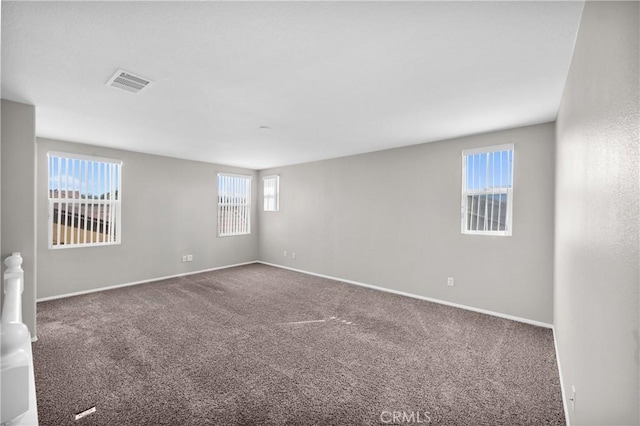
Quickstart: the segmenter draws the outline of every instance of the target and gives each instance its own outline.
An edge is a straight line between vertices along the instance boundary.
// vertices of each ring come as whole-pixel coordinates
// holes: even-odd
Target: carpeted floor
[[[554,425],[565,424],[551,330],[253,263],[245,266],[57,300],[38,303],[38,339],[33,348],[40,425],[186,425],[283,424],[298,425],[417,424],[450,425]],[[95,406],[97,411],[75,422],[74,415]]]

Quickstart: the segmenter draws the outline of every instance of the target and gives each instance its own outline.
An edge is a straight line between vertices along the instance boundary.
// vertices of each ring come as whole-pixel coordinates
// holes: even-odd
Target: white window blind
[[[462,233],[473,234],[512,236],[513,179],[513,170],[514,148],[513,144],[502,145],[462,151],[462,213],[461,217]]]
[[[251,192],[251,177],[238,175],[226,174],[218,174],[218,236],[229,236],[250,234]]]
[[[275,175],[273,176],[268,176],[263,178],[263,185],[264,207],[264,211],[279,211],[279,176]]]
[[[48,156],[48,234],[49,248],[63,248],[119,244],[121,239],[121,161],[73,154],[50,152]]]

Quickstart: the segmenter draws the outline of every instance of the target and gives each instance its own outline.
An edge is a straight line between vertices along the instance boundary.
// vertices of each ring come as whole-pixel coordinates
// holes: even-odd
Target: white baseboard
[[[75,292],[41,298],[37,299],[36,302],[41,302],[75,296],[113,289],[141,284],[173,278],[191,275],[206,272],[224,269],[256,263],[258,261],[250,261],[248,262],[240,263],[201,270],[178,274],[168,276],[158,277],[150,279],[127,283],[120,284]]]
[[[37,302],[41,302],[80,295],[130,286],[184,276],[224,269],[256,263],[262,264],[328,279],[395,294],[458,308],[472,311],[541,327],[553,329],[553,325],[551,324],[529,319],[501,313],[461,304],[414,294],[346,279],[312,272],[271,263],[258,260],[195,271],[133,282],[120,284],[58,295],[36,299]]]
[[[563,405],[565,417],[566,426],[570,426],[570,421],[569,414],[568,403],[565,390],[566,390],[564,385],[562,372],[560,359],[558,349],[558,344],[556,336],[555,326],[552,327],[554,342],[555,353],[560,382]]]
[[[553,325],[551,324],[525,318],[510,315],[465,305],[428,297],[369,284],[359,282],[312,272],[271,263],[260,261],[256,261],[258,263],[302,273],[309,275],[320,277],[377,290],[422,300],[449,306],[467,310],[485,314],[532,325],[546,328],[553,329]]]

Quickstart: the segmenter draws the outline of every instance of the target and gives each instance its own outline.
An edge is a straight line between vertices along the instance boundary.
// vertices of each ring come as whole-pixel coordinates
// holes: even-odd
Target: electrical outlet
[[[193,260],[193,255],[189,254],[191,255],[187,255],[186,257],[186,261],[188,262],[192,262]]]
[[[285,249],[284,253],[284,257],[287,257],[287,252]]]
[[[186,262],[187,262],[187,256],[185,255],[183,255],[181,259],[183,263]]]
[[[292,252],[292,258],[295,259],[296,259],[296,253],[294,252]]]
[[[450,286],[454,286],[454,278],[452,277],[448,277],[447,280],[447,285]]]

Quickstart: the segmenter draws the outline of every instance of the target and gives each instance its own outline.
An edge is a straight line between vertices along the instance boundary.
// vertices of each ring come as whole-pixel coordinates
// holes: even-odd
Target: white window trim
[[[217,237],[230,237],[247,235],[251,235],[251,224],[252,192],[252,185],[253,177],[249,175],[238,174],[222,172],[217,174],[216,186],[217,198],[216,204],[217,220]],[[247,198],[247,203],[228,203],[223,206],[242,206],[246,207],[246,213],[247,227],[246,232],[241,232],[237,231],[224,233],[221,232],[221,207],[223,207],[220,203],[220,177],[227,177],[248,179],[248,191],[249,195]]]
[[[505,151],[514,150],[514,146],[513,142],[508,144],[494,145],[493,146],[481,147],[465,149],[461,152],[463,156],[468,155],[472,155],[484,153],[488,153]]]
[[[263,210],[266,212],[275,212],[279,211],[280,206],[279,195],[280,192],[279,187],[279,175],[271,175],[263,177]],[[264,183],[271,179],[275,179],[275,208],[271,209],[267,209],[266,203],[267,199],[266,194],[264,190]]]
[[[47,188],[48,216],[47,220],[48,230],[47,234],[48,240],[48,249],[57,250],[72,248],[83,248],[104,246],[121,245],[122,211],[122,171],[123,161],[114,159],[73,153],[56,151],[49,151],[47,154]],[[49,186],[50,170],[50,157],[54,157],[73,160],[77,160],[101,163],[117,165],[117,181],[119,182],[117,199],[93,199],[88,203],[85,199],[59,198],[52,198]],[[54,205],[56,202],[70,204],[109,205],[111,206],[110,213],[113,215],[111,221],[116,223],[112,241],[69,244],[53,244],[54,223]],[[84,230],[84,236],[85,242],[87,237],[87,231],[95,232],[95,228]],[[61,235],[58,227],[58,237]],[[61,173],[59,170],[59,175],[61,178]],[[65,187],[65,192],[69,189]],[[60,186],[57,190],[61,191]]]
[[[501,236],[512,236],[513,226],[513,199],[515,152],[514,143],[482,147],[462,150],[462,179],[461,202],[461,233],[468,235]],[[488,190],[467,190],[467,160],[468,156],[479,154],[490,154],[496,152],[502,152],[505,151],[511,151],[511,187],[504,187],[494,188],[489,192],[492,194],[507,194],[507,208],[505,224],[505,231],[480,230],[467,230],[467,217],[468,213],[466,200],[468,195],[483,194],[487,194]]]
[[[109,163],[118,165],[123,167],[123,161],[121,160],[111,158],[89,155],[58,151],[48,151],[46,156],[54,156],[82,160],[88,161]]]

